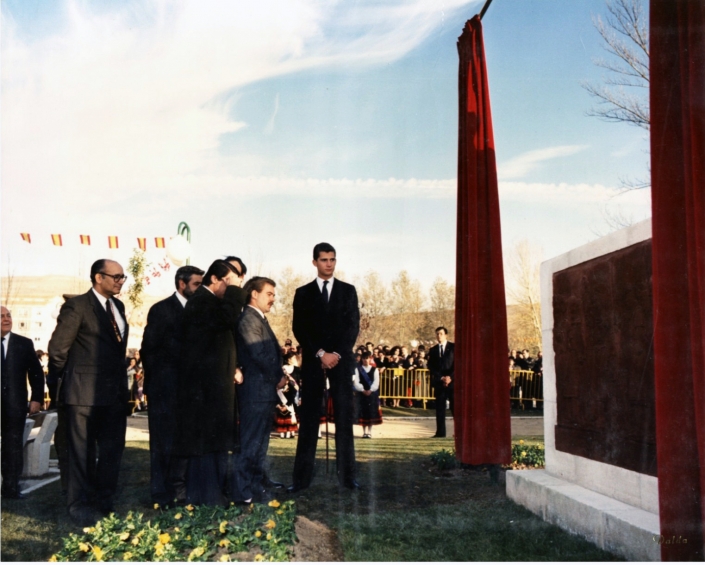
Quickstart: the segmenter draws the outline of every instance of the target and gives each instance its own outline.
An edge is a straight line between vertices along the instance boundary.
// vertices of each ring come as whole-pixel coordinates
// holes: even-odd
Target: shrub
[[[288,561],[296,538],[294,527],[295,509],[293,500],[284,502],[272,501],[268,505],[254,504],[244,507],[232,505],[228,508],[205,506],[186,506],[163,511],[155,518],[145,521],[142,513],[129,512],[124,519],[113,514],[97,523],[94,527],[84,528],[83,535],[71,534],[63,540],[63,549],[53,556],[49,561],[229,561],[233,560],[260,561]]]
[[[431,455],[432,462],[436,465],[439,470],[448,470],[460,467],[460,464],[456,457],[455,449],[449,450],[444,449]]]
[[[520,440],[519,442],[512,445],[512,468],[543,468],[545,465],[545,448],[543,444],[533,445],[525,444],[524,440]]]

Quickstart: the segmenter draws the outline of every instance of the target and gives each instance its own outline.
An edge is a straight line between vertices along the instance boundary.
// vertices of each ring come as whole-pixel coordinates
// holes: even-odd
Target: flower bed
[[[518,442],[512,444],[512,460],[511,464],[502,466],[505,468],[516,469],[536,469],[545,467],[545,448],[543,444],[526,444],[523,439]],[[447,471],[463,467],[456,457],[455,449],[449,450],[444,449],[431,455],[431,460],[438,471]]]
[[[142,513],[129,512],[124,519],[112,514],[97,523],[94,527],[84,528],[82,535],[71,534],[63,540],[64,548],[52,557],[50,561],[277,561],[288,561],[296,538],[294,526],[295,506],[293,501],[279,502],[275,500],[267,504],[253,504],[244,507],[232,505],[228,508],[204,506],[186,506],[163,511],[155,518],[145,521]]]

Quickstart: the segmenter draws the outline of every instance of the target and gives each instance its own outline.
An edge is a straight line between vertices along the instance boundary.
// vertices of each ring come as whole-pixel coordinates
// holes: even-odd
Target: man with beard
[[[244,286],[249,301],[239,318],[237,328],[237,348],[245,379],[238,388],[241,452],[236,455],[234,463],[235,490],[232,494],[233,501],[246,503],[266,501],[269,496],[262,486],[266,479],[264,466],[276,407],[278,400],[277,390],[286,386],[288,379],[283,375],[281,350],[275,335],[268,323],[265,314],[269,312],[275,300],[275,281],[264,277],[254,277]]]
[[[144,391],[149,400],[150,464],[151,472],[150,487],[152,501],[163,506],[171,505],[174,500],[183,501],[185,497],[186,460],[172,455],[177,427],[177,384],[182,344],[182,321],[187,300],[191,298],[202,282],[204,271],[194,266],[183,266],[178,269],[175,276],[176,293],[153,305],[149,311],[140,353],[144,369]]]

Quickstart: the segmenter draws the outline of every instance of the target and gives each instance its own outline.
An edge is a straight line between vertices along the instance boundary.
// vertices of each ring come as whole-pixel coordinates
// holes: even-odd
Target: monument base
[[[660,528],[658,515],[625,503],[548,474],[545,470],[506,471],[506,490],[508,497],[538,515],[544,520],[572,533],[580,535],[605,550],[634,561],[659,561],[661,555],[659,542]]]

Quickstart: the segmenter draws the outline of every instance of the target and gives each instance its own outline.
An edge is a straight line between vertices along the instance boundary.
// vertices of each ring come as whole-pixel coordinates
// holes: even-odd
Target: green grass
[[[498,485],[491,484],[487,472],[456,470],[442,474],[432,468],[430,457],[434,452],[455,447],[452,439],[376,439],[357,442],[358,478],[364,490],[354,493],[338,487],[334,472],[335,463],[334,440],[330,441],[329,474],[325,465],[325,441],[324,437],[318,444],[317,471],[312,487],[296,496],[297,513],[321,522],[336,531],[341,541],[346,561],[461,561],[484,560],[498,561],[565,560],[603,561],[617,558],[586,541],[554,527],[507,499],[502,473]],[[68,519],[59,483],[55,482],[34,492],[24,501],[3,501],[1,558],[6,561],[44,561],[61,548],[60,538],[78,530]],[[128,443],[121,470],[120,491],[116,499],[116,511],[124,516],[130,510],[143,511],[147,519],[152,512],[149,491],[149,455],[145,441]],[[271,477],[286,483],[290,482],[296,441],[273,439],[270,445]]]

